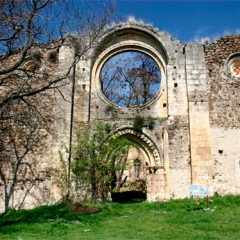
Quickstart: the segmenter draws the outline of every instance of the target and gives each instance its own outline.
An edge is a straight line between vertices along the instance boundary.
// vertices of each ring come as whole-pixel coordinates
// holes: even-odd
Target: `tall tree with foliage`
[[[114,138],[109,135],[113,129],[112,125],[99,123],[94,129],[91,128],[83,132],[80,132],[77,137],[77,142],[75,149],[73,168],[74,178],[77,184],[80,188],[83,191],[94,200],[101,198],[103,200],[107,198],[108,193],[114,189],[119,189],[126,179],[122,179],[124,169],[127,167],[127,158],[129,149],[133,143],[125,138]]]

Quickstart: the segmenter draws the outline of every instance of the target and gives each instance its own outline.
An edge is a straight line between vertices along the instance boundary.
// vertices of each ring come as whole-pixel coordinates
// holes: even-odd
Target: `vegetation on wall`
[[[146,119],[144,116],[140,115],[136,115],[136,116],[133,121],[133,127],[135,131],[140,132],[141,132],[144,127],[150,129],[148,130],[153,130],[155,126],[155,120],[154,118],[149,116]]]
[[[50,168],[51,174],[54,178],[54,180],[58,188],[60,189],[62,198],[67,200],[68,196],[68,192],[70,192],[69,186],[70,187],[71,187],[71,183],[70,185],[68,175],[69,170],[68,168],[68,164],[66,160],[66,154],[67,156],[69,151],[67,147],[65,147],[65,151],[59,151],[59,158],[60,162],[59,166],[51,168],[51,170]]]

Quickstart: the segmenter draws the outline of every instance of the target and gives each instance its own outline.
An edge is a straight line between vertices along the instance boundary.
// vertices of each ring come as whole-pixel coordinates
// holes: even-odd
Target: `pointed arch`
[[[111,133],[110,137],[113,138],[121,137],[123,136],[136,143],[144,150],[148,157],[150,167],[163,167],[164,163],[162,151],[159,147],[157,143],[153,140],[151,136],[144,131],[142,132],[138,132],[134,130],[133,126],[129,125],[127,125],[117,128]]]

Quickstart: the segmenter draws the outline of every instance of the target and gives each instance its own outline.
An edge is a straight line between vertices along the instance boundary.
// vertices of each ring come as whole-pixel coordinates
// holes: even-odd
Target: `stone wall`
[[[231,129],[217,127],[211,127],[212,143],[212,158],[214,163],[213,174],[213,186],[214,192],[221,195],[232,194],[237,195],[235,194],[240,194],[240,144],[239,146],[240,129],[229,128]]]
[[[205,58],[208,75],[209,96],[210,118],[210,122],[211,126],[231,128],[239,128],[240,124],[240,90],[239,92],[240,82],[239,77],[237,78],[231,75],[227,68],[227,63],[228,59],[231,54],[240,52],[240,36],[231,36],[227,37],[223,37],[216,41],[212,43],[205,43]]]
[[[214,192],[221,194],[239,194],[240,182],[240,169],[239,165],[240,153],[240,145],[238,140],[240,132],[240,80],[239,76],[234,76],[229,69],[229,62],[232,55],[240,53],[240,36],[227,36],[219,39],[214,42],[205,44],[205,61],[208,72],[209,100],[209,109],[212,144],[212,160],[214,165],[213,172],[213,180]]]
[[[169,166],[170,170],[169,174],[168,179],[170,190],[170,198],[185,198],[189,196],[189,187],[191,183],[191,169],[190,148],[189,129],[188,118],[184,117],[169,118],[168,129],[168,136]]]
[[[73,140],[78,131],[91,125],[95,125],[99,120],[116,124],[118,130],[114,134],[124,136],[137,143],[142,150],[141,160],[145,168],[141,174],[141,180],[145,177],[147,188],[147,197],[149,201],[160,201],[165,199],[190,197],[190,184],[200,184],[209,186],[209,196],[216,192],[220,194],[240,194],[240,146],[238,140],[240,136],[240,78],[231,74],[228,64],[233,54],[240,53],[240,36],[221,38],[215,42],[203,44],[199,43],[183,44],[169,35],[149,25],[135,22],[127,22],[115,26],[107,30],[99,41],[96,48],[90,50],[76,65],[64,81],[58,92],[54,92],[52,101],[45,103],[52,106],[49,111],[52,116],[51,131],[46,138],[44,147],[37,155],[37,167],[41,178],[37,179],[36,184],[30,189],[22,207],[30,208],[40,204],[53,203],[61,199],[62,193],[57,186],[57,177],[50,170],[57,172],[62,167],[59,158],[59,151],[64,152],[65,147],[69,147],[69,142],[71,118],[72,84],[75,79],[74,115],[73,119]],[[126,108],[119,107],[111,103],[104,95],[101,90],[99,76],[100,71],[105,61],[114,54],[128,49],[146,53],[154,59],[160,67],[162,75],[161,88],[154,98],[145,104]],[[58,75],[63,74],[72,63],[74,52],[71,46],[67,43],[59,49]],[[144,126],[141,135],[134,130],[134,119],[139,115],[146,119],[150,116],[155,122],[154,130]],[[18,207],[23,195],[23,189],[18,185],[13,202],[13,207]]]

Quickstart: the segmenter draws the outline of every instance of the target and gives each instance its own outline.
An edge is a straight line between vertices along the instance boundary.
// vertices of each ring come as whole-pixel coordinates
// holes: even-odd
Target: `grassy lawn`
[[[236,239],[240,240],[240,197],[229,197],[215,197],[210,200],[209,210],[202,210],[202,204],[198,205],[194,202],[190,200],[173,201],[164,203],[150,203],[144,202],[119,204],[121,203],[107,203],[101,206],[101,211],[97,213],[91,214],[86,213],[77,215],[70,213],[71,206],[68,204],[62,204],[55,206],[47,206],[41,207],[31,210],[26,210],[12,211],[0,216],[0,239],[10,240],[35,240],[39,239],[43,240],[64,239],[68,240],[83,239],[117,240],[132,239],[141,240],[164,239],[196,239],[227,239],[231,240]],[[201,202],[205,204],[206,200]]]

